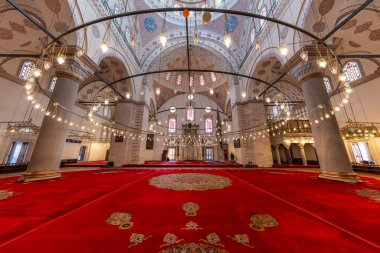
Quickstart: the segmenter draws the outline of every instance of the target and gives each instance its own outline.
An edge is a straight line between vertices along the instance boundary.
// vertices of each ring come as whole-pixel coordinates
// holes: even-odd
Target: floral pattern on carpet
[[[0,190],[0,200],[3,200],[8,198],[12,196],[13,196],[13,192],[11,191],[4,190]]]
[[[358,189],[360,190],[356,190],[356,193],[361,196],[366,197],[376,202],[376,203],[380,203],[380,191],[372,189]]]
[[[199,211],[200,207],[197,203],[192,202],[188,202],[184,204],[183,204],[182,208],[185,212],[185,215],[188,216],[197,216],[197,212]]]
[[[252,215],[250,219],[251,219],[251,223],[249,225],[253,230],[260,231],[265,231],[265,228],[271,227],[275,227],[279,225],[279,222],[272,216],[268,214],[255,214],[257,215]]]
[[[157,187],[163,189],[169,189],[179,191],[189,190],[198,191],[202,191],[216,189],[222,189],[226,187],[231,186],[233,181],[229,178],[221,176],[203,173],[179,173],[177,174],[172,174],[164,175],[152,178],[149,180],[149,184]]]
[[[129,229],[133,226],[133,222],[131,222],[132,215],[130,213],[126,213],[114,212],[116,213],[112,213],[111,215],[106,221],[108,224],[116,226],[119,226],[119,229]]]
[[[160,251],[162,253],[180,253],[185,252],[185,253],[189,252],[202,253],[228,253],[228,251],[212,246],[200,243],[188,243],[181,245],[172,247],[172,248]]]

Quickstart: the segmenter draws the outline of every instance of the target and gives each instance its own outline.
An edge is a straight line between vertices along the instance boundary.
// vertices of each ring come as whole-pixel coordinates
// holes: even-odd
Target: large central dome
[[[192,7],[201,8],[225,8],[230,9],[238,0],[226,0],[224,1],[220,0],[216,0],[211,2],[206,0],[144,0],[147,5],[152,9],[161,8],[179,8],[184,7],[188,8]],[[181,12],[168,12],[166,16],[166,20],[171,23],[178,25],[185,25],[185,22]],[[189,25],[195,25],[195,13],[190,11],[189,21]],[[201,13],[197,13],[196,17],[199,25],[201,22]],[[218,18],[222,13],[213,13],[213,19]],[[158,14],[162,17],[164,15]]]

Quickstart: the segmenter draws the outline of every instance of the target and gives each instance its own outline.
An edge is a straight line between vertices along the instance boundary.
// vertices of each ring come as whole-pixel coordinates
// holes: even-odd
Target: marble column
[[[142,126],[141,122],[142,118],[139,114],[143,112],[144,102],[138,102],[130,100],[125,101],[118,101],[116,106],[115,119],[116,125],[120,123],[120,128],[124,129],[125,136],[121,142],[115,142],[115,136],[112,136],[110,147],[109,156],[109,161],[114,163],[114,167],[119,167],[125,164],[137,164],[139,160],[140,141],[132,138],[129,134],[125,134],[131,130],[131,129],[124,126],[128,126],[137,129]],[[134,134],[136,132],[131,132]]]
[[[284,143],[285,152],[287,159],[289,165],[292,165],[293,163],[292,157],[290,149],[290,145],[285,145]]]
[[[279,149],[279,145],[276,145],[274,146],[277,160],[277,164],[281,165],[281,158]]]
[[[300,149],[301,156],[303,165],[307,165],[307,161],[304,147],[304,144],[298,144],[298,145]]]
[[[320,111],[318,107],[323,106],[328,112],[332,108],[330,100],[323,81],[324,74],[322,69],[317,66],[315,59],[309,59],[309,62],[300,64],[295,69],[294,73],[302,86],[304,98],[309,115],[309,119],[311,123],[312,132],[320,164],[320,178],[350,182],[359,182],[360,180],[357,175],[353,170],[341,136],[339,127],[335,115],[322,121]],[[315,123],[315,119],[319,121],[319,124]]]
[[[71,115],[70,113],[58,107],[57,111],[58,115],[54,118],[50,116],[45,115],[40,130],[29,164],[26,171],[20,178],[21,181],[33,181],[42,180],[60,177],[60,164],[64,146],[68,130],[70,125],[57,121],[59,115],[64,119],[70,119]],[[75,103],[80,82],[91,73],[89,71],[84,65],[73,59],[67,59],[64,65],[55,65],[57,81],[52,96],[52,100],[49,107],[52,112],[56,106],[55,101],[72,112],[75,107]]]

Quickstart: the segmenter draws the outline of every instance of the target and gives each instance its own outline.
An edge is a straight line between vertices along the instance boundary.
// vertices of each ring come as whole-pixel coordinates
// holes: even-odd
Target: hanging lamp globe
[[[183,16],[186,18],[188,18],[190,14],[190,11],[188,9],[184,9],[183,12]]]
[[[207,11],[205,11],[202,16],[202,22],[204,25],[208,24],[211,20],[211,13]]]

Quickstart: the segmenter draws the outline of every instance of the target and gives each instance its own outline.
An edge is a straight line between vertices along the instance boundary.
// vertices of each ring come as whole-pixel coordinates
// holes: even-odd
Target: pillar
[[[274,146],[277,160],[277,164],[281,165],[281,158],[279,149],[279,145],[276,145]]]
[[[58,116],[60,116],[64,119],[71,119],[71,114],[70,113],[58,108],[57,110],[59,114],[55,118],[45,115],[40,130],[31,158],[29,164],[25,173],[21,176],[20,180],[25,181],[35,181],[56,178],[60,177],[60,166],[63,150],[66,140],[69,125],[62,122],[57,121]],[[66,59],[65,65],[55,65],[57,81],[52,96],[52,100],[49,107],[52,112],[54,109],[54,101],[71,111],[74,111],[79,85],[90,73],[82,64],[73,59]]]
[[[285,153],[287,158],[288,164],[290,165],[294,164],[292,162],[292,160],[293,162],[291,153],[290,149],[290,146],[292,145],[288,144],[283,144],[285,149]]]
[[[329,111],[332,108],[330,100],[323,81],[324,75],[321,68],[318,67],[315,59],[309,59],[308,63],[301,63],[295,70],[295,74],[302,88],[307,111],[309,112],[309,119],[311,123],[312,132],[320,164],[320,178],[350,182],[359,182],[360,180],[357,175],[353,170],[341,136],[339,127],[335,115],[322,121],[320,119],[320,110],[315,108],[322,105]],[[314,123],[316,119],[320,122],[318,124]]]
[[[116,106],[115,119],[116,124],[120,129],[124,129],[123,134],[124,137],[122,141],[118,142],[115,142],[115,135],[112,136],[109,154],[109,161],[114,163],[114,166],[117,167],[121,166],[125,164],[135,164],[139,163],[140,147],[140,139],[132,139],[131,132],[134,136],[137,133],[131,129],[140,129],[142,126],[142,115],[145,102],[138,102],[130,100],[126,101],[118,101]]]
[[[304,146],[304,144],[298,144],[298,145],[300,149],[301,156],[303,165],[308,165],[307,162],[305,151]]]

